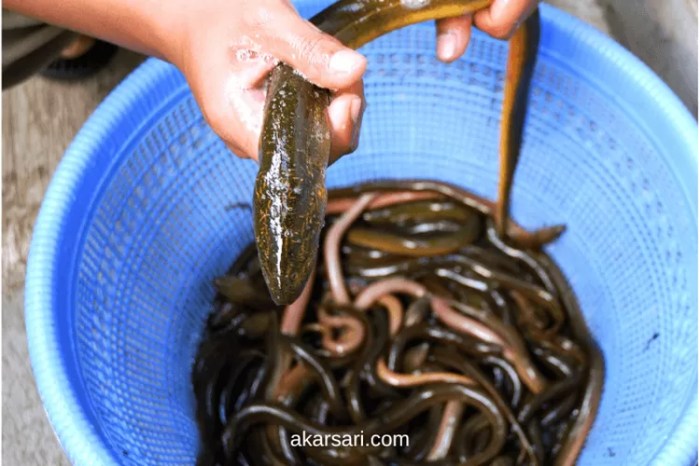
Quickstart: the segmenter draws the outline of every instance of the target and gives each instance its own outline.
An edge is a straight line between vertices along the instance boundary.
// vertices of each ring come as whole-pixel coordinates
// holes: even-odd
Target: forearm
[[[171,56],[177,48],[172,42],[178,35],[168,33],[174,23],[172,13],[175,2],[150,0],[3,0],[3,8],[53,24],[111,42],[132,50],[172,61],[174,57]]]

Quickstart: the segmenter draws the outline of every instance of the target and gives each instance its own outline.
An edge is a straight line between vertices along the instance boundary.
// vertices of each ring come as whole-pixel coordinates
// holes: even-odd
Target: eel
[[[254,188],[254,233],[264,278],[274,302],[279,305],[291,304],[301,293],[315,264],[327,201],[325,177],[331,149],[330,128],[326,112],[331,93],[312,84],[286,64],[280,63],[272,71],[269,82],[259,146],[260,165]],[[415,23],[469,14],[488,7],[493,0],[340,0],[313,17],[310,23],[352,48],[358,48],[381,35]],[[499,158],[500,181],[495,223],[500,235],[504,236],[511,187],[520,148],[527,96],[539,44],[539,16],[536,10],[518,30],[510,41],[503,101]]]
[[[354,225],[378,233],[400,234],[414,222],[396,215],[377,223],[367,222],[367,216],[415,210],[415,203],[427,201],[421,196],[407,196],[407,180],[391,187],[383,183],[329,191],[330,200],[342,199],[344,211],[331,214],[317,266],[299,299],[283,310],[264,296],[262,271],[255,255],[237,260],[226,276],[216,281],[215,317],[209,317],[206,336],[193,367],[193,381],[201,443],[198,465],[235,464],[258,465],[311,464],[339,466],[390,465],[520,464],[573,466],[580,453],[597,414],[604,380],[604,360],[588,328],[568,282],[544,250],[519,250],[498,240],[494,229],[495,206],[474,206],[480,219],[478,242],[428,259],[387,251],[383,240],[368,246],[351,246]],[[294,442],[293,436],[311,425],[319,434],[408,433],[410,445],[357,449],[335,444],[309,448]],[[416,192],[455,196],[448,186],[415,181],[409,186]],[[437,390],[453,390],[452,394],[409,414],[409,401],[422,403],[422,396],[437,396]],[[490,406],[469,404],[462,389],[483,396]],[[448,209],[439,214],[421,217],[423,222],[442,222],[454,214]],[[476,198],[461,193],[455,200],[459,205]],[[469,224],[469,215],[456,224]],[[426,242],[418,250],[434,247]]]

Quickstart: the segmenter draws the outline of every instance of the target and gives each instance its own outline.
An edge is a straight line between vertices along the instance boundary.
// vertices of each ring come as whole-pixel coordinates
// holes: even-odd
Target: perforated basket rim
[[[60,293],[56,286],[57,278],[62,272],[56,265],[56,255],[67,224],[66,218],[73,204],[80,201],[76,195],[80,180],[93,170],[91,166],[104,140],[118,127],[145,115],[139,103],[143,95],[166,98],[181,85],[171,78],[174,67],[156,59],[149,59],[125,79],[98,107],[81,129],[65,153],[48,188],[35,225],[28,261],[25,291],[25,318],[31,362],[39,393],[51,424],[70,461],[79,465],[116,465],[118,461],[109,445],[104,442],[79,403],[75,391],[75,381],[70,380],[65,365],[67,355],[61,354],[57,323],[57,311],[53,305]],[[665,117],[686,157],[672,157],[666,161],[684,191],[697,219],[697,123],[680,101],[662,80],[637,58],[595,28],[549,5],[542,5],[543,29],[550,28],[568,36],[577,46],[604,67],[618,69],[620,74],[619,86],[631,86],[646,105],[656,108]],[[697,451],[697,397],[691,400],[670,441],[659,451],[652,464],[689,464],[695,460]]]

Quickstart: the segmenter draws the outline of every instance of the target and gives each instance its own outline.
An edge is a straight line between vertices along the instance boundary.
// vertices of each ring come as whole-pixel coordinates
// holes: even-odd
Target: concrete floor
[[[2,94],[2,184],[3,206],[2,243],[2,310],[2,369],[3,373],[2,396],[3,404],[2,463],[10,466],[61,465],[69,464],[53,435],[38,397],[28,360],[23,315],[23,288],[27,254],[33,223],[49,180],[66,147],[87,117],[107,94],[142,58],[133,54],[122,52],[107,70],[80,84],[61,84],[35,78]],[[619,11],[599,6],[609,0],[550,0],[555,4],[591,23],[607,33],[611,33],[611,24],[620,20]],[[697,85],[687,85],[689,72],[679,73],[685,77],[679,80],[673,77],[680,75],[675,70],[682,61],[669,64],[667,59],[658,73],[671,72],[669,80],[686,84],[675,87],[695,113],[697,106]],[[697,38],[697,0],[679,0],[695,6],[694,33]],[[697,80],[697,65],[683,68],[694,68]],[[695,44],[695,60],[697,64],[697,44]],[[622,36],[613,34],[619,41]]]
[[[89,115],[109,92],[143,58],[131,53],[121,51],[112,64],[96,76],[78,84],[61,84],[36,77],[2,94],[2,186],[3,208],[2,237],[2,373],[3,377],[2,390],[2,464],[11,466],[68,465],[68,461],[54,436],[39,399],[28,359],[23,307],[23,291],[27,257],[32,228],[48,183],[65,149]]]

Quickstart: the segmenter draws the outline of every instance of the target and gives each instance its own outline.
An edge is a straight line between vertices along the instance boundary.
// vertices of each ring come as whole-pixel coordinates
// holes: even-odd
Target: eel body
[[[259,148],[260,167],[256,180],[254,195],[254,232],[264,277],[273,300],[278,304],[290,304],[300,295],[315,263],[327,200],[325,174],[330,154],[330,128],[326,113],[330,97],[330,92],[313,85],[285,64],[279,64],[272,72],[269,85]],[[492,0],[340,0],[312,18],[311,22],[321,30],[335,37],[348,47],[357,48],[384,34],[415,23],[469,14],[490,6]],[[496,221],[498,231],[502,236],[506,222],[510,189],[519,151],[529,82],[534,67],[539,37],[539,18],[536,12],[519,29],[511,40],[507,67],[501,128],[499,197]]]

